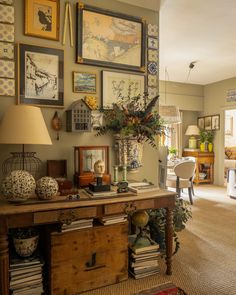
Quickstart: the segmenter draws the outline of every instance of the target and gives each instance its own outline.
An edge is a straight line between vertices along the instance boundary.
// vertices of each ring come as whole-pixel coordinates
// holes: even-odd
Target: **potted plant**
[[[178,149],[174,147],[170,147],[169,146],[168,151],[170,155],[170,159],[174,159],[173,160],[176,158],[178,150],[176,150]]]
[[[22,257],[28,257],[32,255],[36,249],[38,244],[39,236],[37,229],[31,227],[29,228],[19,228],[13,231],[13,242],[15,250],[18,255]]]
[[[159,244],[161,251],[166,251],[165,238],[166,216],[166,209],[162,208],[160,209],[152,209],[148,210],[149,217],[149,221],[148,223],[150,231],[151,238]],[[184,229],[187,222],[192,216],[191,208],[189,205],[189,203],[181,198],[176,198],[175,207],[173,211],[173,236],[175,244],[175,248],[173,254],[176,254],[180,247],[180,243],[178,237],[178,232]]]
[[[205,146],[207,131],[203,130],[205,129],[200,129],[200,134],[199,132],[200,140],[200,149],[203,153],[205,150]]]
[[[214,132],[213,130],[210,130],[206,131],[206,140],[208,143],[208,151],[211,152],[213,151],[213,146]]]
[[[116,139],[116,148],[118,152],[119,164],[121,166],[125,165],[129,170],[136,169],[141,166],[142,147],[144,141],[148,142],[152,147],[156,147],[156,136],[161,135],[165,133],[165,127],[164,122],[160,117],[157,110],[154,109],[158,100],[158,95],[149,101],[146,105],[147,97],[139,95],[138,96],[132,97],[128,96],[121,99],[122,103],[114,103],[112,109],[100,110],[103,114],[105,125],[98,128],[97,135],[102,135],[108,133],[114,134]]]

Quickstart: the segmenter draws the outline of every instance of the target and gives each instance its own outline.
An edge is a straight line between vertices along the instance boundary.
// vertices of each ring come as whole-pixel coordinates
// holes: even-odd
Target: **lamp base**
[[[197,141],[195,137],[191,136],[189,139],[189,148],[192,149],[196,149],[197,147]]]

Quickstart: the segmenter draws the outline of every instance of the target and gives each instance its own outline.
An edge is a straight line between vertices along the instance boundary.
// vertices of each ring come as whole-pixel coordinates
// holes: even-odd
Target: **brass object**
[[[69,225],[74,221],[78,219],[79,217],[78,213],[77,213],[73,210],[62,210],[61,209],[60,214],[58,218],[58,221],[63,224]]]

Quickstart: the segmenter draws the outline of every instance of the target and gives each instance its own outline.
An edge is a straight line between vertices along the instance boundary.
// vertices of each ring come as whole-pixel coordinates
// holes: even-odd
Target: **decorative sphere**
[[[10,202],[20,202],[25,201],[34,193],[36,185],[34,177],[28,172],[23,170],[14,170],[3,180],[2,185],[1,187],[3,196]]]
[[[54,178],[46,176],[39,179],[36,184],[36,192],[37,196],[41,199],[51,199],[57,194],[58,190],[58,185],[57,181]]]
[[[137,212],[133,213],[132,218],[132,222],[135,226],[143,228],[145,226],[146,226],[149,220],[149,216],[147,212],[144,210],[142,211],[135,211]]]

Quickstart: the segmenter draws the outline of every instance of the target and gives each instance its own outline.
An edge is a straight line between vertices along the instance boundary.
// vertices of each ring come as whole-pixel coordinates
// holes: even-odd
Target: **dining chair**
[[[195,168],[194,175],[192,179],[191,186],[192,191],[192,195],[195,196],[193,184],[193,180],[195,175],[196,167],[196,158],[191,156],[187,156],[189,157],[182,157],[182,160],[187,161],[193,161],[195,164]]]
[[[195,162],[186,160],[186,161],[181,162],[174,167],[175,176],[170,175],[169,177],[167,174],[166,185],[167,187],[176,188],[177,196],[177,197],[181,198],[181,189],[186,188],[188,189],[189,199],[191,204],[193,204],[192,193],[192,180],[194,175],[195,169]]]

